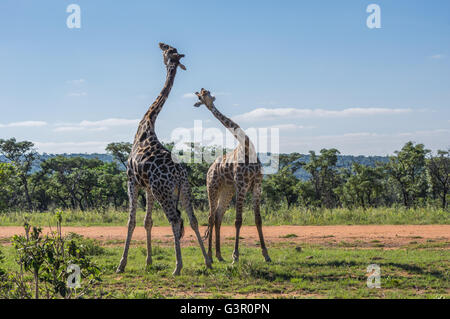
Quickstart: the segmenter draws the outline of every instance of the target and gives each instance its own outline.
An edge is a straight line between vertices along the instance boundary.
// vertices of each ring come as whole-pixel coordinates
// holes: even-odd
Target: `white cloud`
[[[81,78],[81,79],[72,80],[68,80],[67,83],[70,84],[74,85],[78,85],[82,84],[86,82],[86,80]]]
[[[279,124],[277,125],[273,125],[269,127],[272,128],[277,128],[281,130],[290,130],[305,129],[309,129],[316,128],[313,126],[307,126],[292,124]]]
[[[42,121],[24,121],[20,122],[14,122],[7,124],[0,124],[0,128],[3,127],[42,127],[47,125],[49,123]]]
[[[85,142],[33,142],[35,145],[38,151],[42,153],[42,152],[55,154],[68,153],[105,153],[105,149],[108,143],[109,142],[91,141]]]
[[[447,57],[443,54],[435,54],[429,57],[432,59],[441,59]]]
[[[78,97],[87,96],[87,93],[85,92],[72,92],[67,95],[70,97]]]
[[[104,131],[108,129],[107,127],[95,127],[89,128],[81,126],[60,126],[62,127],[57,127],[52,131],[57,132],[69,132],[80,131],[84,131],[88,130],[89,131]]]
[[[189,99],[193,98],[197,98],[197,96],[193,93],[185,93],[187,94],[183,94],[182,97],[183,98]]]
[[[106,127],[115,126],[121,126],[136,125],[138,124],[140,120],[138,119],[127,119],[113,118],[109,118],[111,119],[107,119],[98,121],[89,121],[85,120],[79,123],[80,126],[87,127],[93,127],[102,126]]]
[[[325,118],[336,117],[366,116],[381,115],[389,115],[402,114],[412,112],[411,109],[376,108],[349,108],[341,110],[310,109],[284,108],[258,108],[254,110],[234,117],[232,118],[238,121],[251,121],[281,119],[306,118],[319,117]]]
[[[348,133],[335,135],[309,136],[285,137],[280,137],[280,150],[284,152],[297,152],[306,153],[310,150],[319,151],[323,148],[337,148],[342,154],[357,155],[383,155],[392,154],[396,150],[400,150],[406,142],[411,141],[425,144],[426,148],[434,150],[441,149],[445,149],[449,147],[450,133],[450,129],[436,129],[432,130],[406,132],[402,132],[390,134],[385,134],[365,132]]]
[[[57,127],[52,131],[59,132],[82,131],[86,130],[93,131],[103,131],[107,130],[111,127],[130,126],[135,126],[139,124],[140,119],[129,119],[112,118],[96,121],[92,121],[84,120],[78,123],[70,123],[56,124]]]

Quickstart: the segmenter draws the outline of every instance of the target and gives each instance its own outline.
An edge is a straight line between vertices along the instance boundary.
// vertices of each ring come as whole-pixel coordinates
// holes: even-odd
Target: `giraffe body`
[[[152,263],[151,237],[152,223],[152,211],[154,200],[158,201],[161,206],[173,229],[176,255],[176,268],[173,275],[178,275],[182,267],[180,240],[184,233],[183,220],[177,206],[179,197],[189,217],[190,224],[197,236],[207,267],[211,268],[211,262],[206,253],[198,228],[198,223],[193,211],[190,186],[188,182],[186,170],[178,163],[173,160],[171,152],[164,147],[157,138],[154,127],[156,119],[164,104],[172,88],[178,65],[184,70],[186,68],[179,61],[184,55],[178,53],[176,49],[167,45],[160,43],[160,47],[163,51],[164,62],[167,69],[167,75],[165,84],[160,94],[144,116],[139,125],[128,161],[127,170],[128,181],[129,211],[128,231],[122,258],[116,272],[123,272],[127,263],[128,252],[133,232],[136,225],[136,214],[138,194],[140,189],[146,190],[147,208],[144,224],[147,235],[147,267]]]
[[[258,231],[262,253],[266,261],[271,261],[266,248],[262,228],[262,222],[260,212],[261,187],[263,175],[262,172],[262,166],[257,156],[253,145],[248,137],[238,125],[218,111],[214,105],[215,98],[211,96],[209,91],[202,89],[200,93],[196,93],[200,101],[195,106],[205,105],[222,124],[238,139],[239,143],[238,147],[232,152],[222,156],[218,157],[210,167],[207,173],[207,187],[210,210],[208,229],[204,237],[208,238],[208,256],[212,259],[212,232],[215,228],[216,241],[216,257],[221,261],[223,261],[220,248],[220,228],[223,217],[234,195],[236,196],[236,217],[235,224],[236,230],[235,245],[233,253],[233,262],[239,261],[239,235],[242,222],[242,213],[245,197],[248,191],[252,192],[253,202],[253,208],[255,216],[255,223]]]

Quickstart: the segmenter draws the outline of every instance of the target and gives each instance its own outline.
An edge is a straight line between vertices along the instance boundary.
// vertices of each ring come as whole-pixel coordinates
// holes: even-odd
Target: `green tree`
[[[394,156],[389,156],[389,161],[386,165],[386,170],[392,182],[397,186],[404,205],[407,207],[416,206],[418,197],[426,198],[427,189],[426,170],[426,154],[431,152],[425,148],[423,144],[415,144],[412,142],[407,142],[400,151],[396,151]]]
[[[440,197],[443,209],[446,209],[448,205],[447,201],[448,193],[450,185],[450,150],[445,151],[441,150],[438,150],[437,155],[429,158],[427,162],[427,166],[428,178],[432,194],[436,194]]]
[[[106,152],[114,157],[114,159],[121,163],[124,167],[125,169],[127,168],[127,164],[128,158],[132,148],[132,144],[128,142],[114,142],[116,143],[111,143],[107,145],[106,150]]]
[[[331,208],[335,207],[339,201],[338,195],[336,194],[335,190],[340,184],[341,180],[336,166],[338,153],[340,154],[338,150],[333,148],[334,149],[322,149],[319,156],[314,151],[310,151],[310,161],[302,166],[311,176],[311,181],[314,188],[315,197],[313,202],[320,202],[320,206]]]
[[[299,195],[297,185],[299,181],[294,175],[290,166],[286,165],[280,169],[277,173],[269,175],[263,182],[262,188],[266,200],[271,207],[276,206],[281,200],[285,200],[289,208],[293,205],[297,203]]]
[[[383,179],[383,167],[372,167],[363,165],[355,162],[352,166],[352,170],[350,174],[342,188],[342,201],[348,206],[359,206],[365,209],[370,206],[375,206],[377,199],[380,195],[383,189],[382,179]]]
[[[125,207],[128,199],[126,186],[127,176],[125,171],[119,169],[118,165],[115,163],[105,163],[95,169],[97,177],[96,185],[93,191],[93,197],[95,200],[94,206],[105,208],[111,203],[117,211],[121,207]]]
[[[49,179],[48,188],[51,195],[58,203],[60,207],[85,210],[93,206],[94,201],[92,191],[97,185],[97,175],[95,169],[103,165],[103,162],[97,159],[87,159],[79,157],[73,157],[69,158],[62,156],[57,156],[44,161],[41,165],[43,172]]]
[[[289,167],[292,171],[294,173],[302,166],[302,162],[298,161],[302,156],[301,154],[297,153],[293,152],[295,153],[285,154],[279,154],[279,160],[278,158],[279,164],[279,168],[281,169],[285,167]]]
[[[17,173],[15,168],[12,164],[6,163],[0,163],[0,211],[8,210],[7,209],[16,205],[17,197],[17,191],[16,193],[18,181]]]
[[[29,211],[33,210],[32,209],[32,202],[29,189],[28,182],[28,178],[34,162],[38,157],[37,153],[34,149],[34,143],[26,141],[17,142],[15,138],[12,138],[7,140],[0,139],[0,152],[11,164],[15,166],[20,182],[23,186],[27,205]]]

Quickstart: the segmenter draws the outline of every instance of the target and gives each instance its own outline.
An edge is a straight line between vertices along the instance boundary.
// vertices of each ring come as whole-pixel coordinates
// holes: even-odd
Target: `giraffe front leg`
[[[146,200],[147,208],[145,217],[144,222],[144,228],[146,229],[147,241],[147,250],[146,267],[148,268],[152,263],[152,251],[151,236],[151,232],[153,223],[152,218],[152,212],[154,200],[153,195],[152,195],[150,190],[147,190],[146,195]]]
[[[131,240],[136,224],[136,215],[137,201],[139,189],[134,181],[130,180],[128,183],[129,208],[129,213],[128,228],[127,237],[125,243],[123,254],[116,272],[119,273],[124,272],[127,262],[128,253]]]
[[[207,254],[211,262],[212,263],[213,263],[212,252],[212,240],[213,234],[214,226],[213,228],[214,222],[215,221],[210,219],[215,217],[209,217],[209,225],[211,225],[207,227],[209,227],[208,240],[208,250]]]
[[[204,238],[208,240],[208,250],[207,254],[211,261],[211,263],[213,262],[212,253],[212,242],[214,226],[215,221],[216,217],[217,204],[218,198],[217,199],[218,191],[217,181],[210,179],[212,177],[208,176],[207,179],[207,188],[209,208],[209,214],[207,230],[206,230]]]

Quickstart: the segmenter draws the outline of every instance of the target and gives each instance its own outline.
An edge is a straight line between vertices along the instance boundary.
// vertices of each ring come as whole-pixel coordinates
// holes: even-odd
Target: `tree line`
[[[335,149],[323,149],[317,154],[311,150],[307,156],[297,153],[279,154],[279,169],[277,173],[265,176],[263,183],[263,203],[267,208],[276,209],[283,205],[288,207],[299,206],[310,208],[331,208],[344,207],[349,208],[390,207],[394,205],[402,205],[409,208],[421,207],[429,205],[448,209],[450,177],[450,150],[439,150],[434,154],[423,145],[409,142],[388,158],[388,162],[378,162],[374,165],[365,165],[355,161],[349,168],[337,167],[339,151]],[[106,148],[106,152],[114,157],[115,161],[106,162],[96,158],[68,157],[61,155],[41,160],[32,142],[20,141],[13,138],[6,140],[0,139],[0,153],[3,157],[0,163],[0,212],[25,210],[30,211],[46,211],[54,209],[93,210],[104,210],[109,209],[124,210],[128,207],[126,164],[131,147],[130,143],[110,143]],[[210,163],[185,163],[191,184],[194,208],[207,211],[208,205],[206,189],[206,174]],[[295,174],[300,168],[308,174],[306,180],[298,179]],[[206,151],[205,149],[191,145],[193,153]],[[145,208],[145,195],[141,194],[141,205]],[[40,170],[31,169],[39,163]],[[165,144],[170,150],[174,144]]]

